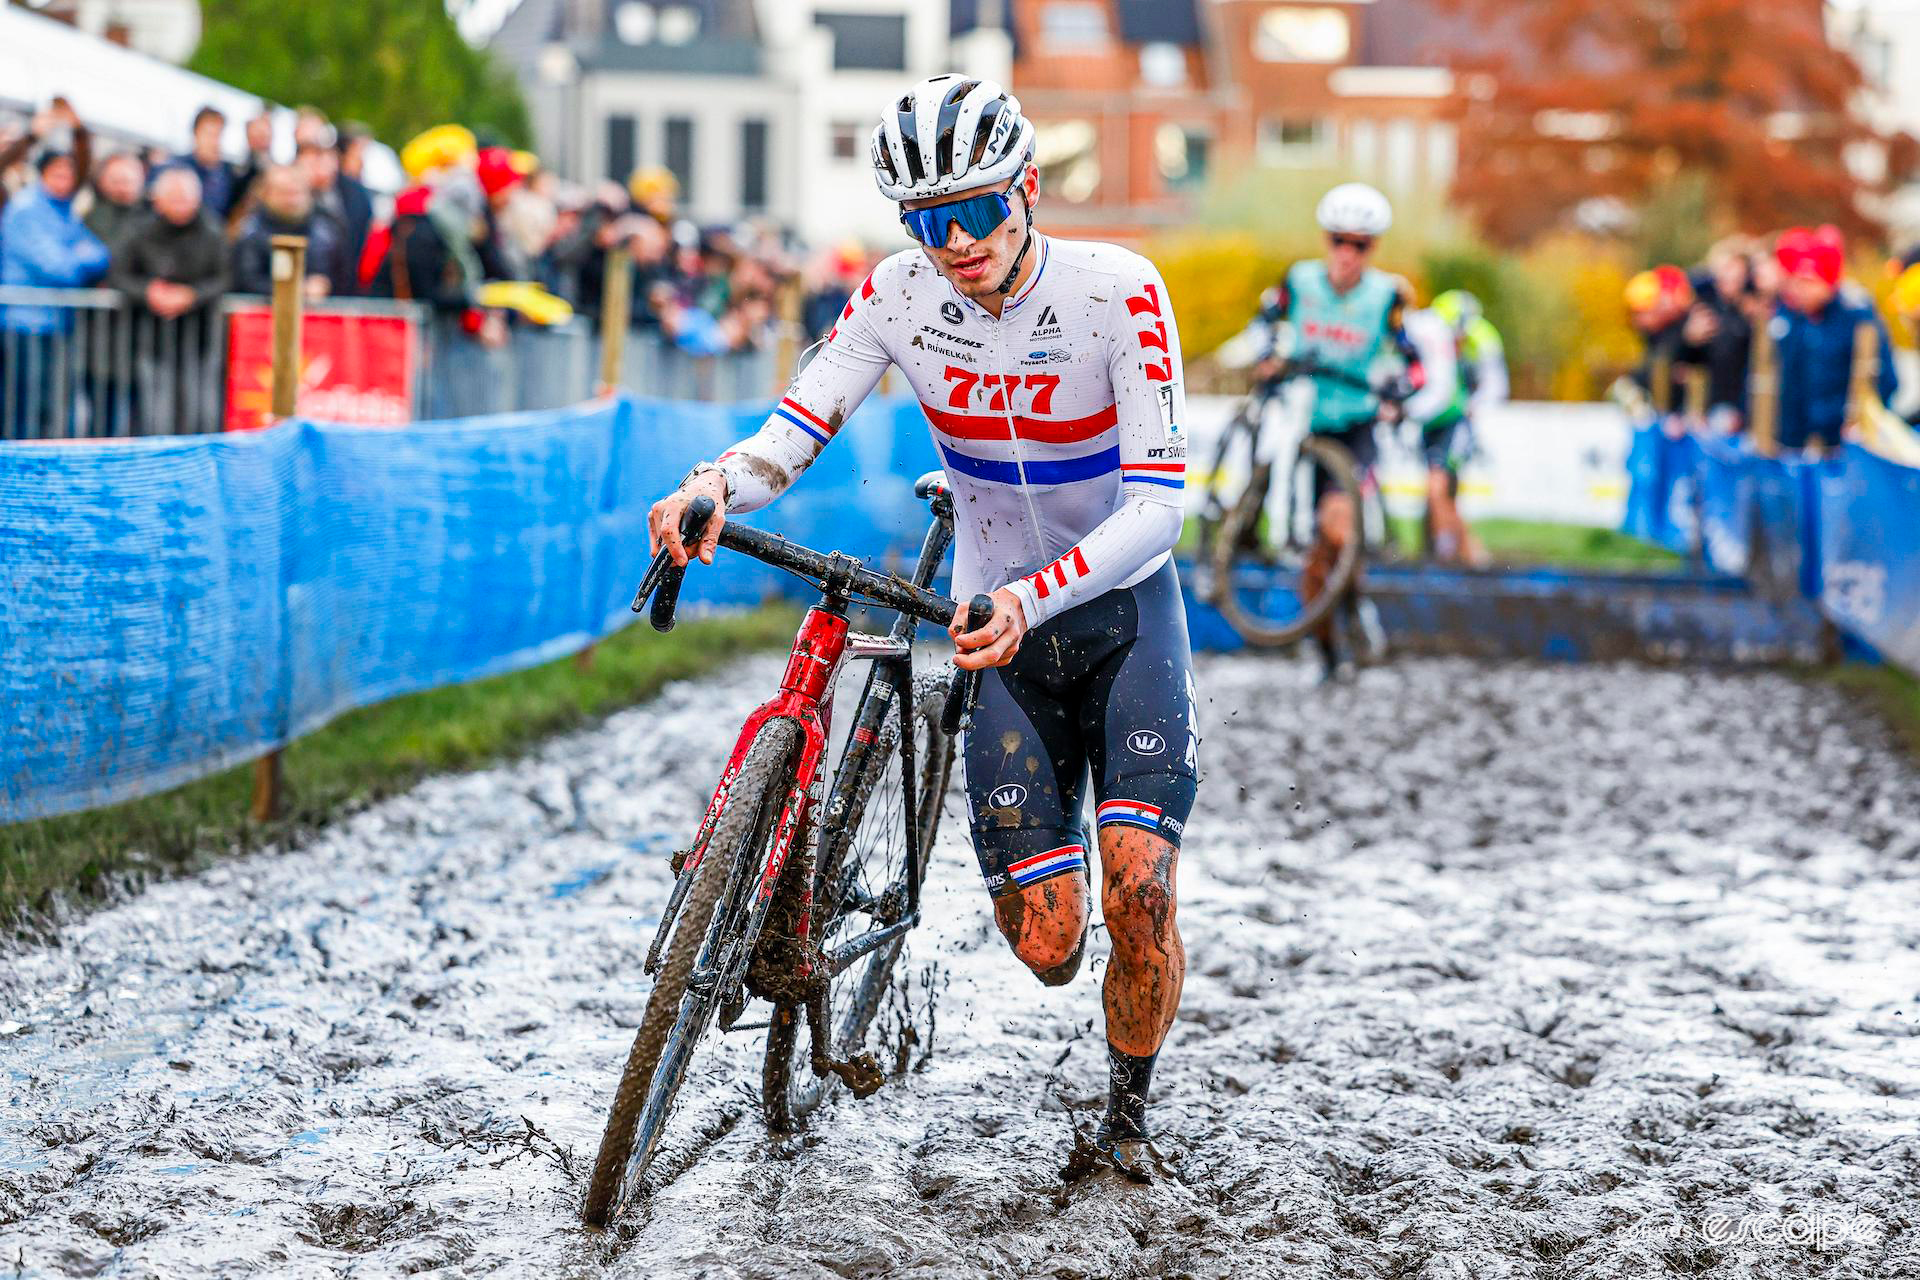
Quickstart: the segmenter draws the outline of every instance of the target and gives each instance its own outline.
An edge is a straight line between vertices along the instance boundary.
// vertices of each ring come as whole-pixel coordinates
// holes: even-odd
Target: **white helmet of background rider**
[[[1383,235],[1392,225],[1392,209],[1387,197],[1373,187],[1363,183],[1354,182],[1340,185],[1327,192],[1318,205],[1317,218],[1321,228],[1331,234],[1345,234],[1375,237]]]
[[[1020,174],[1033,155],[1034,127],[1022,114],[1018,100],[994,81],[949,74],[923,80],[885,110],[871,140],[871,158],[879,190],[891,201],[938,197],[969,188],[996,185]]]

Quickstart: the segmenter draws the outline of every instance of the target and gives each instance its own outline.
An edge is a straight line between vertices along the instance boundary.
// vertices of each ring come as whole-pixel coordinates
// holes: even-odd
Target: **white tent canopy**
[[[245,123],[267,105],[274,114],[274,157],[292,159],[294,112],[223,83],[89,35],[64,24],[0,2],[0,109],[31,115],[57,96],[65,96],[91,130],[109,141],[154,146],[181,153],[190,147],[192,118],[204,106],[213,105],[227,116],[222,149],[231,160],[246,158]],[[405,179],[392,150],[376,142],[366,156],[363,179],[377,191],[396,191]]]
[[[262,98],[87,34],[13,5],[0,5],[0,105],[27,115],[45,106],[55,96],[66,96],[90,129],[111,138],[184,152],[190,143],[192,118],[202,106],[213,105],[227,116],[224,150],[233,160],[245,157],[244,122],[261,111]],[[278,110],[275,132],[291,138],[292,113]]]

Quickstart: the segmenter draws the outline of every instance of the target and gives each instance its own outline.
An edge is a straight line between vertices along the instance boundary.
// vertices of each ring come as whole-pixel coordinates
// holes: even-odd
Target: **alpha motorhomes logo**
[[[1128,748],[1137,755],[1158,755],[1165,750],[1164,739],[1156,732],[1148,730],[1136,730],[1129,734],[1127,740]]]
[[[1009,784],[997,788],[990,793],[988,798],[992,807],[1000,809],[1017,809],[1027,797],[1027,788],[1018,784]]]
[[[1063,330],[1052,304],[1045,304],[1036,320],[1036,327],[1032,335],[1035,339],[1061,337]]]
[[[961,324],[964,319],[964,313],[961,307],[950,299],[941,304],[941,313],[948,323],[955,325]]]

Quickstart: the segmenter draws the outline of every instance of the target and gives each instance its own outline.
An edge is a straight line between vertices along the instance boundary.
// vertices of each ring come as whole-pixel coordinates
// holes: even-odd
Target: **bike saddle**
[[[914,487],[915,497],[925,500],[948,494],[949,488],[944,471],[937,469],[925,473],[916,480]]]

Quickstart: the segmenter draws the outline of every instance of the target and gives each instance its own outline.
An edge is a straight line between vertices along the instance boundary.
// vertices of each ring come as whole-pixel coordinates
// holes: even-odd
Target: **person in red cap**
[[[1664,265],[1638,273],[1628,281],[1623,297],[1632,324],[1645,343],[1643,362],[1629,377],[1649,399],[1658,404],[1661,396],[1653,387],[1664,368],[1667,381],[1665,395],[1669,407],[1677,407],[1680,398],[1674,389],[1679,385],[1676,365],[1685,361],[1689,353],[1684,331],[1688,314],[1696,299],[1688,274],[1678,266]]]
[[[1855,285],[1843,282],[1845,242],[1837,227],[1793,228],[1780,235],[1774,253],[1782,275],[1780,302],[1770,323],[1777,347],[1780,378],[1777,440],[1782,448],[1824,450],[1838,445],[1846,428],[1856,331],[1862,324],[1874,326],[1880,351],[1876,389],[1883,403],[1891,403],[1898,386],[1890,340],[1871,297]]]
[[[485,220],[487,233],[477,246],[484,275],[487,279],[522,280],[531,278],[531,267],[503,229],[500,222],[515,192],[531,171],[511,149],[501,146],[491,146],[479,150],[475,174],[486,200]]]

